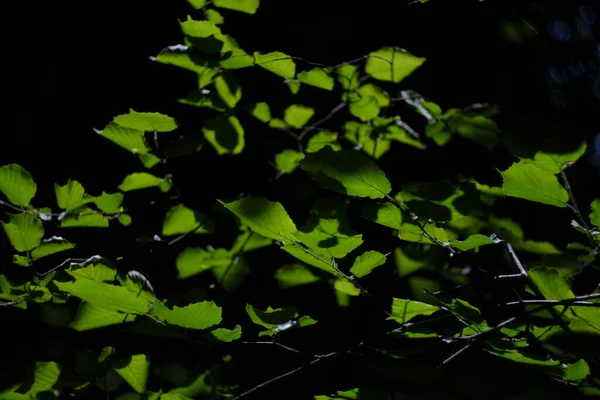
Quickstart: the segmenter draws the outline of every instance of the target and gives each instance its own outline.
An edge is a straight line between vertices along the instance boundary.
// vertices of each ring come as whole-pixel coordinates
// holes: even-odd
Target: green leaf
[[[432,238],[437,240],[440,243],[447,246],[449,243],[447,234],[443,228],[439,227],[434,223],[419,223],[411,221],[405,221],[398,230],[398,237],[400,240],[417,243],[437,244]]]
[[[389,47],[385,47],[377,51],[370,53],[365,66],[365,70],[367,74],[376,79],[383,81],[389,81],[398,83],[411,74],[415,70],[421,66],[427,60],[424,58],[417,57],[403,50]]]
[[[272,239],[263,236],[259,234],[252,231],[245,231],[240,234],[236,238],[232,247],[229,251],[229,254],[233,256],[239,253],[244,253],[269,246],[273,243]]]
[[[155,307],[152,311],[152,315],[161,321],[174,325],[180,326],[189,329],[205,329],[220,323],[222,319],[221,315],[222,311],[214,302],[205,301],[196,303],[182,307],[174,306],[172,310],[169,309],[160,302],[155,303]]]
[[[281,204],[277,202],[272,202],[264,198],[251,196],[247,196],[239,200],[228,203],[218,200],[222,205],[238,217],[241,221],[247,225],[255,232],[263,236],[282,242],[291,243],[295,243],[295,235],[297,228]]]
[[[275,163],[278,170],[290,174],[299,166],[300,161],[304,158],[304,154],[294,150],[286,149],[279,153],[275,155]]]
[[[374,203],[363,210],[361,216],[381,225],[395,229],[401,229],[402,225],[402,212],[398,207],[391,203]]]
[[[205,12],[206,17],[208,21],[216,25],[222,24],[224,23],[224,19],[222,15],[217,11],[213,9],[207,9]]]
[[[119,192],[111,194],[103,192],[102,191],[102,195],[94,198],[94,202],[97,207],[102,211],[108,214],[116,214],[122,211],[121,203],[122,204],[124,198],[124,194]]]
[[[137,112],[131,109],[129,114],[121,115],[114,118],[113,122],[123,127],[136,130],[150,132],[169,132],[175,130],[178,126],[174,119],[168,116],[159,113],[149,112]]]
[[[590,206],[591,212],[589,216],[589,217],[591,224],[595,225],[595,226],[600,228],[600,199],[597,199],[592,202]]]
[[[273,309],[269,306],[265,312],[249,304],[246,304],[246,311],[253,323],[267,328],[267,330],[260,332],[258,336],[272,336],[280,332],[291,328],[307,326],[314,324],[317,322],[308,316],[305,316],[298,318],[298,310],[294,307],[289,307]]]
[[[357,296],[361,293],[359,288],[354,285],[354,283],[344,278],[339,278],[335,280],[334,285],[334,289],[341,292],[351,296]]]
[[[396,267],[397,272],[399,277],[402,278],[415,272],[427,266],[427,261],[424,256],[424,255],[412,248],[399,248],[394,249],[394,256]]]
[[[131,314],[145,314],[149,311],[150,303],[144,298],[122,286],[113,285],[79,277],[69,271],[66,271],[77,279],[73,281],[62,282],[54,281],[58,289],[77,297],[92,305],[110,310]]]
[[[577,161],[585,152],[587,146],[585,142],[582,142],[580,146],[573,151],[566,153],[561,153],[557,154],[539,151],[535,153],[532,159],[524,159],[526,162],[534,164],[538,167],[553,173],[556,174],[560,173],[565,167]]]
[[[128,226],[131,224],[132,220],[131,216],[127,214],[120,214],[118,218],[119,223],[120,223],[124,226]]]
[[[83,301],[79,306],[76,316],[69,325],[69,327],[77,331],[86,331],[114,325],[124,324],[125,323],[134,321],[136,319],[136,315],[130,314],[125,314],[121,312],[93,305]]]
[[[268,123],[272,118],[269,105],[265,102],[257,102],[259,103],[255,103],[252,107],[251,114],[260,121],[266,123]]]
[[[535,285],[541,294],[548,300],[558,300],[569,299],[575,297],[568,284],[564,276],[561,275],[555,268],[541,267],[537,267],[529,270],[529,277],[534,285]],[[560,314],[565,306],[557,306],[556,308]]]
[[[284,115],[284,121],[290,126],[296,128],[300,128],[304,126],[310,119],[314,115],[315,109],[301,105],[293,104],[286,108]]]
[[[127,176],[124,180],[118,187],[121,191],[125,192],[142,189],[154,187],[159,187],[161,191],[166,192],[170,190],[171,184],[166,180],[145,172],[139,173],[133,173]]]
[[[111,122],[101,131],[96,131],[97,133],[116,144],[134,154],[147,154],[150,150],[146,143],[144,136],[144,132],[140,130],[123,127],[115,122]]]
[[[8,223],[1,222],[11,244],[17,251],[21,252],[33,250],[35,248],[39,245],[44,234],[44,229],[42,225],[42,221],[35,215],[31,213],[9,214],[7,213],[9,219]]]
[[[590,373],[590,369],[588,364],[584,359],[580,359],[580,360],[572,364],[568,364],[563,379],[567,381],[577,381],[582,380],[588,377]]]
[[[313,283],[319,281],[319,277],[313,274],[313,273],[310,269],[299,263],[286,265],[277,269],[274,276],[281,288],[290,288]]]
[[[150,58],[154,61],[164,64],[172,65],[184,69],[200,74],[201,74],[212,68],[207,66],[208,61],[197,54],[197,52],[187,46],[181,45],[173,45],[175,46],[170,46],[162,50],[156,58]]]
[[[237,69],[246,68],[254,65],[255,61],[254,57],[248,54],[240,48],[234,39],[228,35],[224,35],[223,39],[224,41],[224,46],[222,50],[222,56],[220,64],[223,69]]]
[[[35,195],[37,188],[37,186],[29,172],[19,165],[15,164],[10,164],[0,167],[0,190],[6,197],[11,204],[18,206],[27,206]]]
[[[215,279],[222,288],[227,292],[232,292],[242,285],[250,271],[247,263],[243,257],[232,256],[232,260],[226,266],[222,265],[218,265],[212,268],[211,270]]]
[[[386,263],[386,256],[376,251],[367,251],[361,255],[356,258],[353,265],[350,270],[351,273],[358,277],[363,277],[367,275],[375,268],[382,265]]]
[[[323,130],[318,132],[311,137],[308,141],[306,147],[305,152],[310,153],[316,152],[324,147],[328,146],[335,150],[340,150],[341,147],[337,141],[338,133]]]
[[[285,79],[293,79],[295,75],[296,66],[291,57],[286,54],[279,52],[271,52],[263,55],[255,51],[254,56],[256,65],[258,65],[279,76]]]
[[[217,92],[225,104],[230,108],[234,108],[240,100],[242,96],[242,90],[240,86],[236,83],[232,75],[226,71],[217,77],[214,82],[215,88]]]
[[[213,251],[201,249],[202,248],[185,248],[177,257],[176,262],[176,266],[178,273],[178,278],[183,279],[188,278],[199,273],[210,270],[214,267],[227,267],[232,261],[230,253],[224,249],[217,249]]]
[[[74,212],[67,214],[64,219],[62,219],[60,227],[64,228],[75,227],[88,227],[105,228],[109,226],[109,222],[107,218],[93,209],[86,207],[79,207],[78,209],[74,210]]]
[[[301,86],[301,83],[297,80],[286,80],[285,84],[286,83],[292,94],[296,94],[298,93]]]
[[[379,115],[380,111],[380,106],[377,100],[374,96],[364,96],[357,100],[350,103],[349,108],[350,113],[358,118],[362,121],[367,121],[371,120],[375,118]]]
[[[208,216],[202,213],[197,213],[181,204],[173,206],[168,212],[163,223],[162,231],[162,235],[169,236],[193,233],[197,234],[206,233],[210,233],[214,230],[214,225],[208,218]]]
[[[41,244],[34,249],[31,254],[32,258],[35,260],[60,252],[68,250],[74,248],[76,245],[63,238],[59,237],[52,237],[42,241]]]
[[[300,82],[323,89],[331,91],[334,86],[334,80],[329,69],[318,67],[316,67],[308,71],[303,71],[297,74],[297,78]]]
[[[136,354],[138,355],[133,355],[126,359],[120,360],[115,365],[115,370],[136,392],[141,393],[145,392],[146,388],[146,384],[148,379],[150,363],[145,354]]]
[[[384,173],[375,163],[357,151],[343,149],[336,152],[328,146],[315,153],[308,153],[301,163],[301,168],[310,173],[320,185],[338,192],[352,196],[375,198],[384,198],[391,190],[391,185]]]
[[[563,208],[567,207],[567,203],[569,199],[568,193],[562,186],[555,175],[547,171],[530,164],[521,161],[513,164],[509,169],[500,172],[503,179],[503,188],[505,195],[524,199]]]
[[[215,0],[213,4],[217,7],[225,8],[250,14],[255,14],[258,9],[260,5],[260,0]]]
[[[315,249],[310,249],[305,245],[301,243],[286,243],[282,249],[297,259],[309,265],[313,266],[336,276],[339,276],[339,272],[334,266],[334,262],[330,256],[319,248]]]
[[[31,265],[32,261],[29,257],[25,256],[17,255],[13,255],[13,262],[16,266],[17,265],[24,267],[28,267]]]
[[[456,109],[451,109],[445,114],[444,118],[450,130],[472,141],[481,145],[491,151],[498,144],[498,139],[497,135],[500,131],[495,122],[491,119],[484,115],[476,114]]]
[[[461,241],[453,239],[450,240],[451,245],[457,249],[463,251],[472,250],[484,245],[499,243],[501,240],[497,239],[495,236],[489,237],[479,234],[475,234],[468,237],[465,241]]]
[[[346,64],[337,69],[338,78],[337,76],[338,81],[345,91],[352,91],[357,89],[360,85],[360,75],[356,66],[350,64]]]
[[[208,119],[205,123],[202,129],[206,139],[215,149],[219,155],[228,154],[240,154],[245,147],[244,130],[238,118],[234,116],[218,115],[218,116]]]
[[[206,0],[186,0],[193,8],[197,10],[205,6],[206,2]]]
[[[416,301],[407,300],[394,298],[392,305],[392,314],[386,319],[393,320],[401,324],[404,324],[416,316],[429,316],[436,312],[441,310],[441,308],[436,306]]]
[[[210,54],[219,53],[223,50],[224,44],[224,36],[219,27],[208,21],[197,21],[188,16],[187,20],[180,23],[181,28],[186,38],[186,44],[190,44],[201,52]]]
[[[82,199],[84,198],[85,190],[81,184],[76,181],[72,181],[69,179],[67,183],[63,187],[56,184],[54,186],[57,202],[60,208],[66,210],[71,210],[83,204]]]
[[[211,336],[218,341],[225,342],[231,342],[240,339],[242,335],[242,328],[239,326],[232,330],[224,328],[217,328],[210,331]]]

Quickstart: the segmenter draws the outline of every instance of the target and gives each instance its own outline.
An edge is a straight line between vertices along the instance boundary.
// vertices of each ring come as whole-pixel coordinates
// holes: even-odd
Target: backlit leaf
[[[386,319],[393,320],[401,324],[405,323],[417,316],[428,316],[440,310],[442,308],[421,302],[394,298],[392,305],[392,314]]]
[[[121,191],[125,192],[142,189],[154,187],[159,187],[163,192],[167,192],[171,186],[169,182],[162,178],[157,177],[151,174],[144,172],[139,173],[133,173],[127,176],[124,180],[118,187]]]
[[[293,172],[299,165],[300,161],[304,158],[304,154],[294,150],[286,149],[281,152],[275,155],[275,164],[278,170],[282,171],[289,174]]]
[[[211,301],[204,301],[191,304],[184,307],[173,306],[172,310],[168,308],[160,302],[155,303],[155,307],[152,311],[152,315],[158,319],[169,324],[180,326],[189,329],[205,329],[218,324],[221,322],[221,308]]]
[[[202,129],[206,139],[215,149],[219,155],[226,154],[237,154],[241,153],[245,146],[244,130],[237,117],[233,116],[219,115],[206,121]]]
[[[31,253],[31,255],[34,260],[74,248],[76,245],[63,238],[59,237],[52,237],[42,241],[40,245],[35,248]]]
[[[423,64],[427,60],[424,58],[417,57],[403,50],[389,47],[385,47],[377,51],[370,53],[365,66],[365,72],[377,80],[388,81],[398,83],[409,75]]]
[[[356,258],[353,265],[350,270],[351,273],[358,277],[362,277],[367,275],[375,268],[382,265],[386,263],[386,256],[376,251],[371,250],[364,253]]]
[[[300,263],[291,264],[278,268],[275,274],[275,279],[278,281],[281,288],[289,288],[313,283],[319,281],[319,277],[313,274],[311,270]]]
[[[15,164],[9,164],[0,167],[0,190],[6,197],[11,204],[18,206],[27,206],[36,193],[37,186],[29,172],[19,165]]]
[[[131,109],[129,114],[121,115],[114,118],[113,122],[123,127],[136,130],[150,132],[169,132],[176,129],[177,125],[174,119],[163,114],[152,112],[137,112]]]
[[[42,221],[35,215],[30,213],[11,214],[7,213],[9,223],[1,222],[11,244],[17,251],[21,252],[33,250],[35,248],[39,245],[44,234],[44,229],[42,225]]]
[[[295,75],[296,66],[291,57],[286,54],[279,52],[272,52],[265,54],[261,54],[255,51],[254,55],[256,64],[285,79],[293,79]]]
[[[310,119],[314,115],[315,109],[301,105],[293,104],[286,108],[284,115],[284,121],[290,126],[296,128],[300,128],[304,126]]]
[[[328,70],[320,67],[316,67],[308,71],[303,71],[298,73],[297,77],[300,82],[323,89],[328,90],[332,90],[334,86],[334,80],[330,73],[332,73]]]
[[[137,354],[121,360],[117,361],[115,366],[115,370],[136,392],[141,393],[145,392],[146,384],[148,379],[150,363],[145,354]]]
[[[212,233],[213,225],[205,214],[195,212],[181,204],[172,207],[167,214],[163,223],[162,235],[167,236],[194,233]]]
[[[260,5],[260,0],[215,0],[213,4],[217,7],[225,8],[246,13],[251,14],[255,14]]]
[[[562,186],[554,174],[530,164],[521,161],[514,164],[507,170],[500,172],[503,179],[503,188],[505,195],[565,208],[569,199],[568,193]]]

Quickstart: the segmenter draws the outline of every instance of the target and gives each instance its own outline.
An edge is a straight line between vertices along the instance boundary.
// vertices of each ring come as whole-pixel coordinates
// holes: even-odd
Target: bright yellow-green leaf
[[[285,82],[293,95],[298,93],[301,86],[301,85],[300,81],[290,79]]]
[[[529,277],[533,283],[544,297],[549,300],[562,300],[575,297],[569,286],[569,285],[564,276],[562,276],[555,268],[541,267],[537,267],[529,270]],[[560,314],[565,306],[557,306],[556,308]],[[568,310],[566,314],[571,314]]]
[[[360,84],[360,75],[356,66],[350,64],[346,64],[341,67],[337,69],[338,77],[336,78],[345,91],[352,91],[358,88]]]
[[[556,176],[552,173],[522,161],[514,164],[507,170],[500,172],[503,178],[503,188],[505,195],[565,208],[569,199],[568,193],[559,182]]]
[[[341,149],[341,147],[337,141],[338,133],[323,130],[316,133],[308,140],[305,151],[308,153],[318,152],[322,148],[328,146],[335,150]]]
[[[17,206],[27,206],[36,193],[37,186],[29,172],[19,165],[15,164],[9,164],[0,167],[0,191],[5,195],[9,202]]]
[[[207,60],[202,58],[199,56],[186,46],[182,45],[176,45],[174,46],[170,46],[164,49],[154,58],[151,60],[164,64],[168,64],[200,74],[205,72],[207,69],[211,69],[207,66]]]
[[[577,149],[566,153],[552,153],[540,151],[537,151],[532,158],[524,158],[523,160],[547,171],[557,174],[567,165],[576,161],[584,154],[587,146],[584,140]]]
[[[205,214],[195,212],[181,204],[172,207],[167,214],[163,223],[162,235],[168,236],[193,233],[211,233],[213,229],[213,225]]]
[[[60,208],[66,210],[71,210],[83,204],[81,201],[84,198],[85,190],[79,182],[75,181],[68,180],[67,184],[60,186],[57,184],[54,185],[55,195],[56,193],[57,202]]]
[[[232,76],[229,73],[225,73],[216,77],[214,85],[217,92],[225,104],[230,108],[234,108],[240,100],[242,96],[242,90],[240,86],[236,83]]]
[[[334,80],[329,69],[325,69],[320,67],[316,67],[308,71],[303,71],[298,73],[297,77],[300,82],[323,89],[328,90],[332,90],[334,86]]]
[[[213,9],[207,9],[205,12],[206,17],[208,21],[216,25],[222,24],[224,23],[224,19],[222,15],[217,11]]]
[[[416,316],[428,316],[442,309],[436,306],[416,301],[407,300],[394,298],[392,305],[392,314],[386,319],[393,320],[401,324],[403,324],[409,321]]]
[[[289,125],[295,128],[300,128],[304,126],[310,119],[314,115],[315,109],[301,105],[293,104],[286,108],[284,115],[284,121]]]
[[[240,339],[242,335],[242,328],[239,326],[232,330],[224,328],[217,328],[210,331],[210,335],[215,339],[222,342],[231,342],[235,340]]]
[[[9,223],[1,222],[11,244],[17,251],[21,252],[33,250],[35,248],[39,245],[44,234],[44,229],[42,225],[42,221],[35,215],[30,213],[11,214],[7,213]]]
[[[272,118],[269,106],[266,102],[258,102],[260,103],[255,103],[252,108],[251,114],[260,121],[266,123],[268,123]]]
[[[193,7],[197,10],[201,8],[206,4],[206,0],[185,0]]]
[[[155,176],[151,174],[144,172],[139,173],[133,173],[127,176],[124,180],[118,187],[121,191],[125,192],[142,189],[154,187],[159,187],[161,191],[166,192],[170,190],[171,186],[169,182],[164,179]]]
[[[590,215],[589,216],[590,222],[595,226],[600,228],[600,199],[596,199],[596,200],[592,202],[590,207],[591,211]]]
[[[340,278],[338,278],[334,283],[334,287],[336,290],[344,293],[351,296],[356,296],[360,295],[360,289],[355,286],[352,282],[346,279]]]
[[[32,258],[35,260],[53,254],[71,249],[75,247],[75,245],[67,240],[60,237],[53,237],[42,241],[40,245],[35,248],[31,253]]]
[[[124,198],[124,194],[119,192],[110,194],[103,192],[101,196],[94,198],[94,202],[97,207],[104,212],[108,214],[116,214],[122,211],[121,203],[122,204]]]
[[[377,80],[388,81],[398,83],[409,75],[423,64],[427,60],[424,58],[417,57],[403,50],[389,47],[385,47],[377,51],[370,53],[365,66],[365,72]]]
[[[285,79],[293,79],[295,76],[296,65],[290,56],[280,52],[273,52],[265,54],[261,54],[255,51],[254,55],[256,64]]]
[[[169,132],[176,129],[177,125],[174,119],[168,116],[159,113],[149,112],[137,112],[133,110],[130,110],[130,114],[121,115],[114,118],[113,122],[125,128],[149,132]]]
[[[217,7],[225,8],[246,13],[251,14],[255,14],[258,9],[260,5],[260,0],[214,0],[214,5]]]
[[[351,273],[358,277],[363,277],[367,275],[375,268],[382,265],[386,263],[386,256],[376,251],[371,250],[364,253],[356,258],[353,265],[350,270]]]
[[[186,38],[186,44],[190,44],[195,48],[204,53],[218,53],[223,50],[224,42],[224,36],[219,27],[209,21],[203,20],[199,21],[195,20],[188,16],[187,20],[180,23],[181,28]]]
[[[109,222],[107,218],[101,214],[99,212],[87,207],[79,207],[71,213],[65,216],[65,217],[61,222],[61,227],[65,228],[74,227],[88,227],[105,228],[109,226]]]
[[[222,311],[214,302],[204,301],[191,304],[184,307],[174,306],[172,310],[169,309],[160,302],[155,303],[155,307],[151,314],[158,319],[169,324],[180,326],[189,329],[205,329],[220,323],[222,319],[221,315]]]
[[[150,150],[146,144],[144,137],[144,132],[140,130],[125,127],[120,125],[115,122],[111,122],[101,131],[96,131],[104,137],[134,154],[146,154]]]
[[[300,162],[304,157],[304,154],[294,150],[286,149],[279,153],[275,155],[275,162],[277,169],[284,172],[289,174],[293,172],[298,166]]]
[[[349,108],[350,113],[358,118],[362,121],[368,121],[375,118],[379,115],[380,111],[380,106],[378,102],[376,97],[368,95],[361,97],[350,103]]]
[[[311,249],[304,245],[299,243],[287,243],[282,249],[297,259],[309,265],[316,267],[338,277],[339,273],[333,266],[332,258],[322,249],[317,248],[315,249]]]
[[[116,361],[115,370],[136,392],[141,393],[145,392],[149,373],[150,363],[145,354],[138,354]]]
[[[206,121],[202,129],[206,139],[215,149],[219,155],[228,154],[238,154],[242,152],[245,146],[244,130],[238,118],[234,116],[219,115]]]
[[[315,153],[308,153],[300,165],[304,170],[312,174],[319,184],[325,187],[347,195],[353,196],[375,198],[384,198],[391,190],[391,185],[384,173],[374,162],[356,150],[344,150],[335,151],[329,147],[325,147]]]
[[[68,326],[77,331],[84,331],[91,330],[113,325],[117,325],[136,320],[136,315],[132,314],[125,314],[121,312],[100,307],[92,305],[86,302],[82,302],[79,307],[76,315],[72,322]]]

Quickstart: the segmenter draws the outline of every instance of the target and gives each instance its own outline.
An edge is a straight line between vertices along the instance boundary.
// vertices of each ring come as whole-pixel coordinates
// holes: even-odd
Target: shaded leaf
[[[313,274],[310,269],[299,263],[286,265],[277,269],[274,276],[281,288],[290,288],[313,283],[319,281],[319,277]]]
[[[233,116],[219,115],[206,121],[202,129],[206,139],[215,149],[219,155],[226,154],[237,154],[241,153],[245,146],[244,130],[237,117]]]
[[[202,213],[197,213],[181,204],[173,206],[168,212],[164,220],[162,230],[162,235],[167,236],[194,233],[194,234],[209,233],[213,232],[214,224],[208,218],[208,216]]]

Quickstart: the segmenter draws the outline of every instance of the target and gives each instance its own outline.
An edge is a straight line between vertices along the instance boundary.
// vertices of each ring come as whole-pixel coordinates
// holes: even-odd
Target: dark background
[[[224,32],[231,34],[247,52],[276,50],[316,62],[336,64],[365,55],[384,46],[399,46],[429,61],[400,85],[427,96],[445,109],[483,102],[499,105],[498,123],[503,130],[538,136],[541,142],[546,132],[591,140],[598,131],[599,85],[597,23],[593,21],[576,31],[588,15],[580,8],[593,2],[519,1],[433,0],[426,4],[407,5],[404,1],[375,1],[350,3],[346,1],[263,1],[255,16],[220,9],[225,18]],[[167,46],[183,42],[178,23],[195,12],[185,1],[137,1],[32,5],[18,1],[4,16],[4,122],[0,150],[1,164],[18,163],[31,172],[39,186],[35,204],[54,205],[53,183],[65,184],[68,178],[80,181],[89,193],[113,192],[128,172],[144,170],[137,160],[93,132],[93,128],[102,129],[114,116],[130,110],[160,112],[177,118],[186,134],[197,134],[210,112],[176,103],[195,85],[194,75],[149,60]],[[218,157],[208,145],[199,156],[169,163],[183,202],[196,210],[210,211],[216,198],[227,199],[242,193],[268,196],[285,204],[294,220],[303,221],[317,193],[298,191],[310,185],[301,172],[269,184],[276,172],[266,161],[282,148],[295,146],[290,138],[246,117],[245,123],[247,147],[242,155]],[[99,252],[112,259],[123,256],[122,268],[151,272],[166,293],[177,293],[180,283],[174,279],[173,259],[180,248],[150,248],[136,245],[137,235],[160,231],[161,217],[171,204],[161,199],[150,205],[145,194],[127,196],[134,222],[131,229],[119,228],[94,232],[57,229],[54,233],[69,237],[78,244],[77,251],[86,257]],[[495,168],[504,169],[514,160],[502,147],[492,153],[461,138],[454,138],[447,147],[424,152],[407,149],[384,156],[379,162],[398,191],[401,184],[413,180],[432,180],[461,173],[489,184],[500,184]],[[267,72],[240,70],[245,100],[266,100],[283,108],[294,102],[313,106],[323,114],[340,100],[310,87],[294,97],[284,84]],[[548,240],[548,231],[558,246],[574,239],[568,212],[550,207],[522,207],[518,200],[503,203],[506,213],[518,219],[531,239]],[[246,350],[248,367],[243,377],[250,386],[299,364],[270,349],[273,362],[268,368],[257,369],[266,349]],[[568,171],[583,213],[593,197],[600,197],[600,181],[586,158]],[[353,322],[344,315],[305,341],[316,348],[342,345],[377,329],[373,324],[340,339],[340,324]],[[253,276],[236,299],[216,296],[218,304],[248,302],[267,308],[268,302],[273,289],[259,279],[272,274],[271,270]],[[319,374],[322,386],[305,389],[320,392],[336,387],[336,379],[352,386],[352,364],[326,362]],[[27,349],[32,344],[25,339],[35,323],[18,311],[1,309],[0,318],[23,319],[14,339]],[[325,286],[310,294],[305,307],[315,313],[333,309],[331,293]],[[532,30],[521,41],[506,40],[507,24],[531,24]],[[1,237],[0,274],[10,271],[11,246]],[[65,333],[51,329],[27,352],[47,351],[51,339]],[[227,246],[231,239],[225,217],[211,244]],[[284,256],[258,252],[254,262],[280,265],[289,261]],[[163,345],[179,357],[194,357],[171,342]],[[93,333],[77,340],[82,348],[105,334]],[[394,246],[374,232],[373,245]],[[303,379],[301,374],[280,385],[298,385]],[[572,30],[571,38],[561,27],[556,21],[568,22]],[[337,131],[340,121],[333,120],[326,127]],[[189,286],[207,284],[202,278],[185,284]],[[305,203],[292,205],[299,195],[307,199]],[[141,347],[158,347],[155,342],[142,342]],[[382,288],[382,293],[394,294],[394,289]],[[202,240],[185,245],[206,245]],[[372,315],[374,325],[382,316]],[[299,68],[309,68],[298,61]]]

